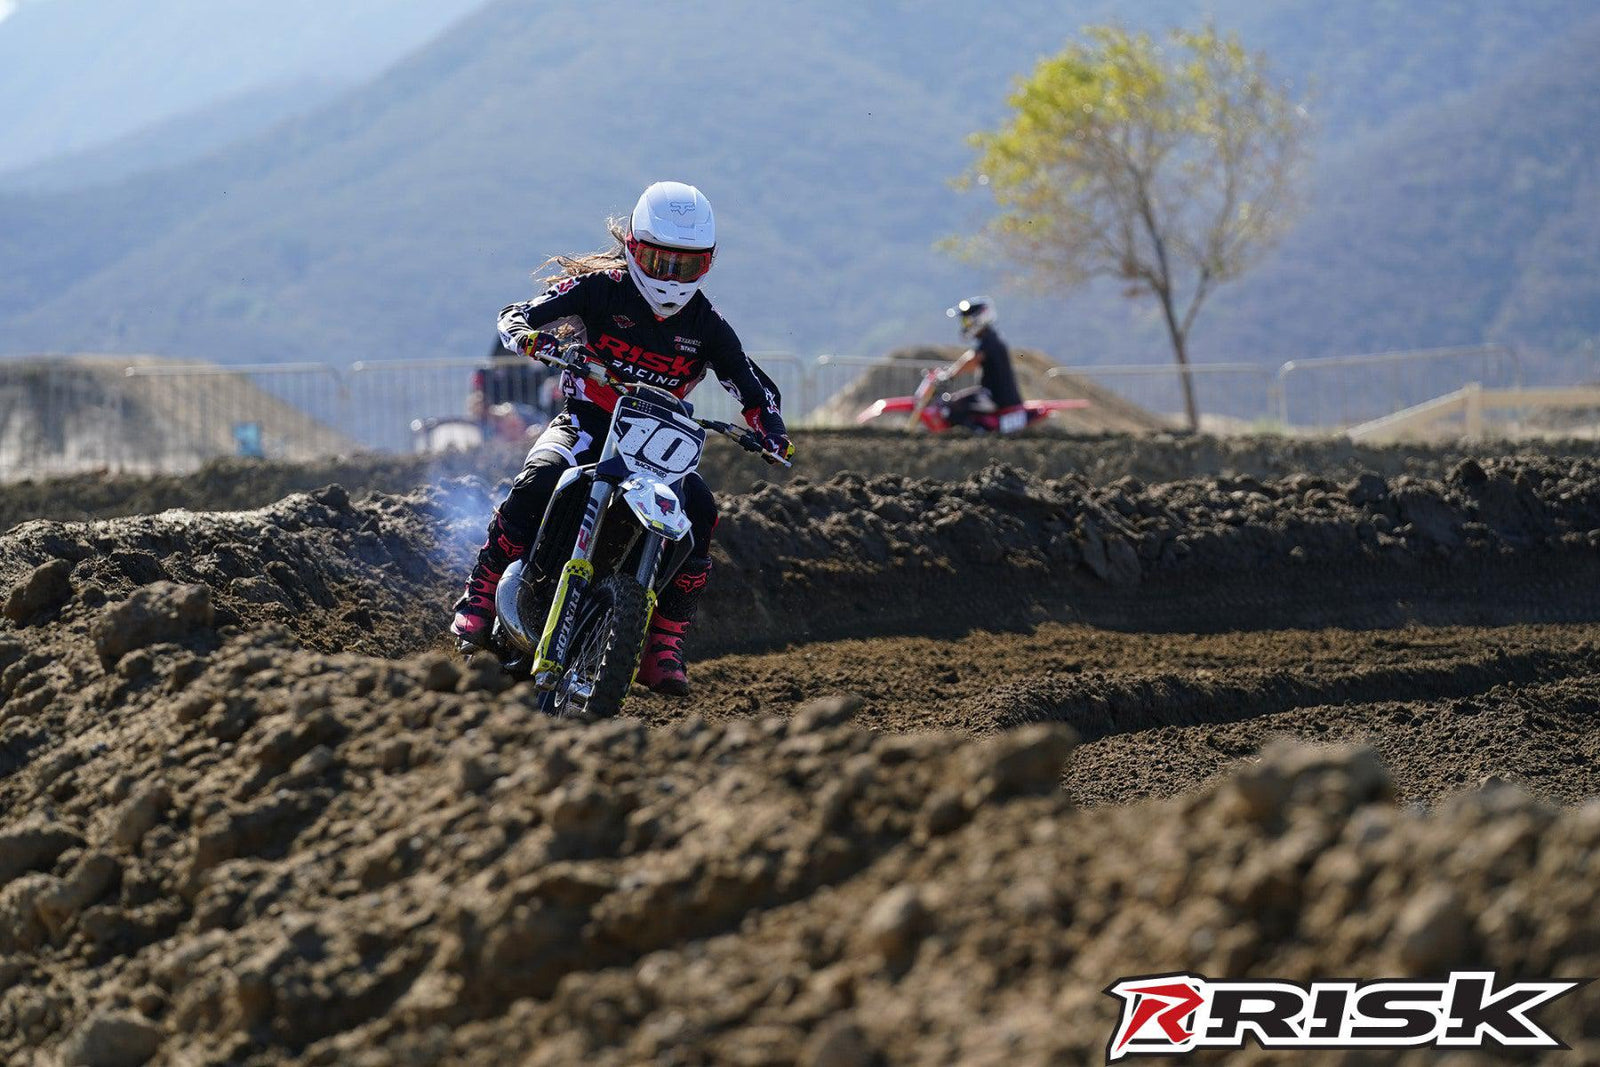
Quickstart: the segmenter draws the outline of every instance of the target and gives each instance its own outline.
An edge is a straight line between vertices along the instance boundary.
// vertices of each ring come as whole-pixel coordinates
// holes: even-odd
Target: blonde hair
[[[617,269],[626,269],[625,244],[628,234],[628,220],[619,216],[607,218],[607,229],[613,242],[610,248],[589,253],[555,254],[542,263],[534,275],[536,282],[546,286],[568,279],[599,272]]]

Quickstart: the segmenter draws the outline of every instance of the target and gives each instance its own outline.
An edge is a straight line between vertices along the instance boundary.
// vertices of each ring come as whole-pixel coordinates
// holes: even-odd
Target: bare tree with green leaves
[[[1213,28],[1171,32],[1163,42],[1113,25],[1085,30],[1085,40],[1041,61],[1007,98],[1012,112],[998,128],[971,136],[978,158],[960,184],[987,186],[1001,209],[972,247],[1001,255],[1036,282],[1073,287],[1099,277],[1121,279],[1129,296],[1153,295],[1159,303],[1182,380],[1189,427],[1197,430],[1199,420],[1188,356],[1188,338],[1199,311],[1216,287],[1241,275],[1280,237],[1292,214],[1292,192],[1307,128],[1305,113],[1269,76],[1266,60]]]

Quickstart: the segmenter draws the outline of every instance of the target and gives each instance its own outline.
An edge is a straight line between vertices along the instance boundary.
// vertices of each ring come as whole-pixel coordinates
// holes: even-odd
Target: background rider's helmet
[[[625,244],[626,260],[634,282],[657,316],[665,318],[682,309],[699,289],[703,278],[711,267],[715,250],[714,216],[708,200],[697,188],[680,182],[656,182],[645,190],[634,207]]]
[[[946,317],[957,318],[962,336],[970,338],[995,321],[995,314],[992,301],[985,296],[961,301],[956,307],[946,309]]]

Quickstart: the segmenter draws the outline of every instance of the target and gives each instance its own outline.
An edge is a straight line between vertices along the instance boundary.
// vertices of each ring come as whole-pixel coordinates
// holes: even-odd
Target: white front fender
[[[653,532],[660,534],[674,541],[680,540],[689,534],[692,525],[678,496],[667,483],[645,472],[635,472],[620,484],[619,489],[623,497],[642,525]]]

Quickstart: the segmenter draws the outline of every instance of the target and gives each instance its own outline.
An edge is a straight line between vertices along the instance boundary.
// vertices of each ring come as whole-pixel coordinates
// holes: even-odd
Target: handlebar
[[[582,354],[589,351],[585,345],[575,341],[530,352],[530,357],[550,366],[573,373],[600,383],[606,384],[625,392],[631,391],[629,384],[615,378],[607,368]]]
[[[771,461],[786,468],[792,468],[792,462],[781,455],[766,448],[759,436],[752,431],[720,421],[696,418],[695,421],[704,428],[731,439],[747,451],[760,454]]]
[[[639,383],[626,382],[612,374],[607,367],[588,357],[589,350],[581,343],[576,341],[555,346],[549,355],[542,349],[532,353],[532,357],[550,366],[559,368],[612,388],[618,392],[631,394],[638,390]],[[792,468],[792,462],[781,455],[766,448],[758,434],[722,421],[694,418],[695,422],[703,428],[728,438],[747,451],[759,454],[771,461],[786,468]]]

